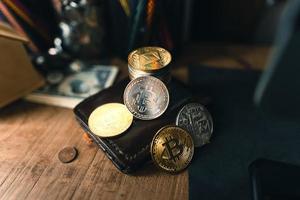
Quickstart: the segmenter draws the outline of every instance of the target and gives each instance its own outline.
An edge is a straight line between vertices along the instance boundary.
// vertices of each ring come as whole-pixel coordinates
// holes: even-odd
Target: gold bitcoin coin
[[[128,63],[133,69],[147,71],[154,71],[163,68],[171,62],[171,54],[166,50],[160,47],[142,47],[131,52],[128,57]]]
[[[187,167],[191,161],[193,156],[194,150],[194,146],[192,138],[188,132],[181,128],[176,126],[165,126],[158,131],[154,137],[151,144],[151,153],[152,159],[157,166],[162,169],[168,172],[177,172],[181,171]]]
[[[133,116],[128,110],[125,105],[118,103],[109,103],[101,106],[97,108],[93,111],[89,117],[88,121],[88,125],[90,129],[94,134],[99,136],[102,137],[109,137],[116,136],[122,133],[128,129],[131,125],[133,120]]]

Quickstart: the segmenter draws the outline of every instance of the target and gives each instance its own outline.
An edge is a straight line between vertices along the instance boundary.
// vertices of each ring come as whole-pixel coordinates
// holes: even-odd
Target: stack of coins
[[[128,61],[129,76],[131,80],[126,87],[123,94],[124,105],[117,103],[111,103],[105,104],[95,109],[90,116],[88,121],[90,129],[93,133],[101,137],[113,137],[123,133],[131,126],[134,117],[137,120],[153,120],[163,115],[167,109],[169,105],[170,98],[168,89],[165,84],[169,82],[171,78],[169,64],[171,60],[171,54],[166,50],[159,47],[143,47],[134,51],[129,54]],[[194,147],[200,147],[208,143],[212,134],[213,128],[213,124],[211,116],[205,107],[195,102],[184,105],[177,115],[175,125],[167,125],[158,130],[154,136],[151,143],[150,152],[152,159],[156,166],[165,171],[173,173],[184,170],[191,162],[194,152]]]
[[[171,80],[171,76],[170,71],[171,69],[169,65],[168,65],[171,61],[171,54],[166,50],[162,48],[158,47],[142,47],[131,52],[128,57],[128,64],[129,78],[132,80],[144,76],[151,76],[155,77],[159,79],[165,83],[167,83]]]

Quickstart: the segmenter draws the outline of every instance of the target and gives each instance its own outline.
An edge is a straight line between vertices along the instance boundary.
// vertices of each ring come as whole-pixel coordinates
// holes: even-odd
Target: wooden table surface
[[[126,199],[130,200],[139,199],[154,199],[159,200],[178,199],[183,200],[188,198],[188,172],[185,171],[177,175],[170,175],[160,171],[151,165],[134,175],[125,175],[117,170],[101,150],[93,144],[88,144],[82,137],[84,132],[75,120],[72,110],[68,109],[25,102],[20,100],[0,110],[0,199],[118,199]],[[251,67],[257,69],[265,65],[269,48],[253,46],[209,46],[189,46],[175,64],[174,75],[186,82],[188,78],[187,64],[203,64],[213,66],[235,68]],[[58,151],[67,146],[75,146],[79,152],[79,156],[72,162],[65,165],[58,160]]]

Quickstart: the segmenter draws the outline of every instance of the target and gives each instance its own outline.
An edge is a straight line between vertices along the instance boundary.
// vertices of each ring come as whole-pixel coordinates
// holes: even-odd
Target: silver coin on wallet
[[[209,143],[211,136],[213,132],[213,123],[211,115],[205,107],[198,103],[190,103],[186,105],[179,111],[179,112],[176,119],[176,125],[183,128],[189,132],[193,138],[195,147],[199,147]]]
[[[151,120],[156,118],[162,115],[166,110],[168,106],[169,102],[169,93],[167,88],[164,83],[160,80],[154,77],[150,76],[142,76],[144,77],[139,77],[133,80],[129,83],[125,89],[123,99],[124,97],[124,103],[128,109],[136,118],[144,120]]]

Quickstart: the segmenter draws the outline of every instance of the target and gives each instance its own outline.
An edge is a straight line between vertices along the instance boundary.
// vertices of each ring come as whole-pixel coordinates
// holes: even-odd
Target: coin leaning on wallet
[[[192,159],[194,152],[194,147],[193,140],[190,134],[185,130],[177,126],[173,126],[169,125],[170,126],[165,126],[158,131],[153,138],[150,150],[152,159],[156,166],[157,166],[163,170],[172,173],[177,173],[183,170],[188,166]]]
[[[206,108],[202,105],[198,103],[189,103],[184,106],[179,112],[176,119],[176,125],[188,131],[191,135],[193,139],[195,147],[200,147],[208,143],[209,143],[213,130],[213,123],[212,118],[210,114]]]
[[[144,77],[139,77],[129,82],[127,86],[124,91],[123,100],[124,98],[124,103],[128,109],[133,115],[135,117],[142,120],[151,120],[157,118],[163,114],[167,110],[169,103],[169,93],[167,88],[163,82],[156,78],[151,76],[142,76]]]
[[[123,98],[124,104],[116,103],[108,103],[98,107],[90,115],[88,121],[88,125],[91,132],[100,137],[114,137],[126,132],[131,125],[134,118],[137,120],[152,120],[162,116],[168,108],[170,99],[168,88],[165,84],[169,83],[171,79],[170,70],[171,54],[166,50],[160,47],[142,47],[131,52],[128,57],[128,66],[129,76],[131,80],[126,87],[123,94]],[[213,123],[211,115],[205,107],[197,102],[185,104],[178,113],[176,119],[175,125],[169,125],[162,127],[157,131],[152,140],[150,148],[150,153],[153,163],[159,168],[166,172],[175,173],[182,171],[190,164],[193,156],[195,147],[201,147],[209,142],[213,131]]]
[[[96,135],[100,137],[111,137],[119,135],[126,131],[131,125],[133,120],[133,116],[128,110],[125,105],[118,103],[107,103],[95,109],[90,115],[88,121],[88,125],[91,131]]]

